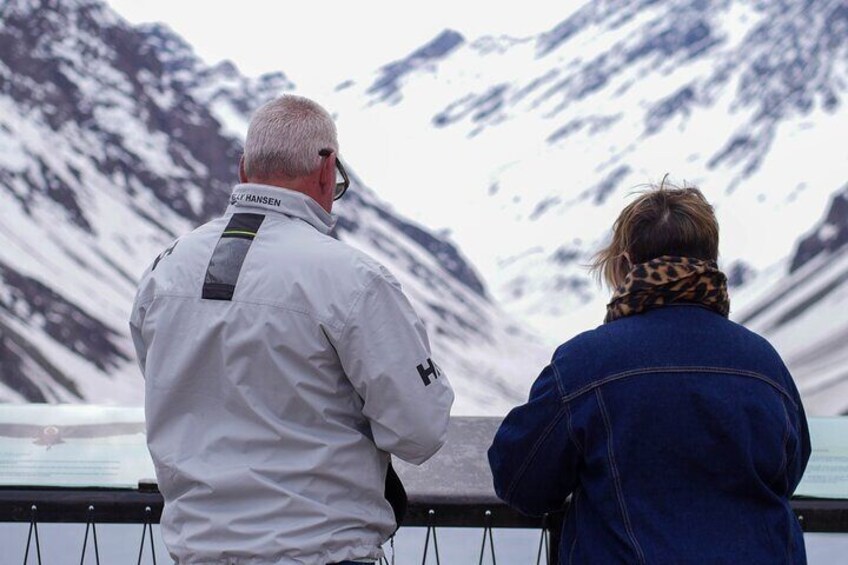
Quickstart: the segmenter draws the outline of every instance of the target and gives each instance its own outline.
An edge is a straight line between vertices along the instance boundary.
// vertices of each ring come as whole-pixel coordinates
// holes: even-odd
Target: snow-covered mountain
[[[249,80],[228,63],[208,67],[197,58],[187,44],[163,26],[131,26],[98,0],[0,0],[0,347],[0,401],[140,403],[143,388],[128,336],[127,320],[138,275],[174,237],[223,212],[236,175],[241,133],[252,110],[269,98],[295,86],[280,72]],[[354,175],[353,187],[336,209],[340,216],[338,236],[388,265],[404,286],[429,329],[434,351],[457,389],[457,413],[499,413],[523,396],[545,355],[535,338],[496,307],[475,269],[452,242],[399,215]]]
[[[390,265],[415,301],[458,388],[460,413],[498,413],[522,395],[546,354],[520,324],[529,324],[551,345],[600,322],[606,295],[583,269],[633,189],[664,177],[699,185],[716,206],[722,228],[722,263],[731,280],[734,317],[771,338],[790,365],[813,414],[848,411],[845,367],[848,357],[845,188],[847,176],[848,6],[841,0],[780,1],[742,0],[600,0],[563,7],[563,21],[533,36],[469,38],[452,29],[365,77],[341,77],[337,88],[318,97],[337,117],[345,157],[379,193],[379,197],[356,178],[352,193],[340,204],[339,236]],[[135,282],[143,266],[175,236],[223,210],[249,114],[268,97],[297,88],[283,73],[246,78],[230,63],[206,66],[185,42],[163,25],[130,26],[98,1],[0,1],[0,337],[0,399],[138,402],[140,387],[124,325]]]
[[[833,198],[823,219],[800,240],[788,264],[788,270],[776,269],[776,281],[742,291],[752,294],[736,317],[742,323],[766,335],[782,354],[798,380],[808,408],[823,413],[848,413],[848,185],[845,185]]]
[[[848,110],[848,5],[842,0],[667,0],[599,0],[563,8],[563,21],[535,36],[467,38],[448,30],[415,52],[377,69],[371,76],[348,78],[333,91],[331,104],[348,139],[348,156],[400,211],[450,233],[479,269],[498,303],[556,343],[599,323],[608,294],[591,280],[583,266],[607,238],[611,224],[633,191],[670,173],[673,181],[698,185],[716,207],[722,231],[721,262],[735,287],[731,294],[736,319],[746,319],[750,301],[767,300],[759,292],[789,274],[796,241],[817,223],[834,193],[848,179]],[[775,341],[816,346],[804,327],[794,320]],[[812,412],[848,411],[848,392],[823,404],[811,401]],[[799,363],[793,367],[802,389],[819,377],[814,367]],[[848,355],[848,340],[834,343]]]

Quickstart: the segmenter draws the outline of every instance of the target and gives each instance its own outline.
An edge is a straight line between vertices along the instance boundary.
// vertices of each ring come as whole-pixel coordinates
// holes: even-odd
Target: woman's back
[[[597,253],[594,267],[614,291],[603,326],[576,337],[560,347],[533,386],[528,402],[509,413],[488,452],[497,494],[511,505],[529,514],[540,514],[561,509],[567,496],[573,496],[565,517],[560,554],[562,563],[806,563],[803,535],[788,502],[803,473],[810,454],[809,436],[802,404],[791,377],[775,350],[762,338],[727,319],[730,309],[725,275],[718,268],[718,225],[713,209],[696,188],[659,189],[646,192],[625,208],[614,223],[611,243]]]
[[[787,503],[809,457],[809,441],[798,394],[777,353],[760,337],[702,307],[677,305],[656,309],[637,316],[627,317],[575,338],[557,351],[552,362],[567,420],[561,442],[579,446],[571,471],[579,476],[564,530],[564,562],[704,563],[711,562],[769,563],[804,560],[800,529]]]

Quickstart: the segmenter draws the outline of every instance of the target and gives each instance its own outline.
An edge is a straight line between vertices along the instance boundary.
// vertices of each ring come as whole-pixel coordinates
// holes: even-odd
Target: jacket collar
[[[303,220],[324,234],[329,234],[336,223],[336,217],[325,210],[315,201],[310,197],[297,191],[275,186],[252,183],[245,183],[236,185],[230,197],[227,213],[235,213],[247,208],[256,208],[272,211]]]

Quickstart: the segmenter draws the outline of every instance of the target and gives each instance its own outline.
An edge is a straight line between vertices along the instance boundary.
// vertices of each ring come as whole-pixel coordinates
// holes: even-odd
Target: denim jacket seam
[[[788,514],[787,543],[786,549],[787,551],[787,563],[791,563],[795,545],[792,524],[793,526],[793,521],[797,520],[791,506],[788,510]],[[789,465],[787,459],[787,465],[783,476],[786,484],[786,491],[789,492],[790,480],[788,474]]]
[[[600,388],[595,388],[595,394],[604,423],[607,434],[607,446],[608,456],[613,475],[613,480],[616,492],[616,500],[620,509],[626,531],[636,553],[640,564],[646,564],[645,557],[633,530],[628,511],[623,496],[623,489],[621,483],[619,470],[614,455],[614,451],[612,429]]]
[[[778,471],[773,480],[777,480],[782,473],[787,496],[791,496],[792,493],[789,492],[790,482],[788,474],[789,470],[790,460],[787,453],[788,441],[791,434],[791,424],[788,411],[784,402],[782,404],[785,419],[786,429],[784,436],[783,446],[782,467]],[[793,551],[794,539],[792,529],[792,521],[794,518],[794,513],[791,509],[789,510],[790,516],[789,525],[787,533],[787,562],[791,562]],[[792,459],[794,461],[794,453]]]
[[[787,470],[787,488],[789,479],[788,474],[789,470],[795,462],[799,451],[801,448],[801,441],[800,436],[796,442],[796,446],[792,453],[788,455],[786,468]],[[798,432],[797,427],[793,424],[792,419],[789,415],[787,410],[786,416],[789,423],[790,435],[791,437],[791,431],[796,430],[794,431]],[[794,405],[795,411],[797,418],[797,413],[800,409],[798,405]]]
[[[505,493],[505,500],[511,503],[513,494],[518,484],[535,458],[543,443],[551,433],[565,413],[564,407],[560,407],[554,417],[536,441],[530,451],[527,457],[511,482]]]
[[[585,456],[585,452],[582,445],[577,438],[573,428],[572,418],[572,414],[570,408],[570,403],[567,402],[563,404],[566,414],[567,429],[568,431],[569,437],[576,447],[578,451],[581,455]]]
[[[760,373],[739,369],[705,366],[658,366],[630,370],[612,374],[586,385],[579,389],[562,397],[562,402],[567,403],[599,387],[612,382],[633,376],[654,373],[676,373],[699,372],[722,374],[728,374],[758,379],[771,386],[779,392],[797,409],[797,405],[788,392],[772,379]]]
[[[551,365],[554,375],[554,379],[560,396],[565,398],[566,394],[561,380],[561,376],[557,367],[555,360],[551,360]]]

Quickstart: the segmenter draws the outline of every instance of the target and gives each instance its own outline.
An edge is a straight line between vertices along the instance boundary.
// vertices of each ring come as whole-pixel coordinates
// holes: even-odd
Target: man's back
[[[417,367],[432,365],[425,331],[391,275],[373,260],[326,235],[331,226],[330,217],[307,196],[283,189],[248,184],[237,187],[226,215],[183,237],[157,261],[142,281],[133,314],[133,334],[145,374],[148,440],[166,506],[162,517],[163,535],[171,553],[183,563],[242,558],[232,563],[324,563],[379,556],[379,546],[395,528],[393,513],[383,493],[390,452],[412,462],[421,462],[441,447],[453,394],[441,373],[426,383]]]

